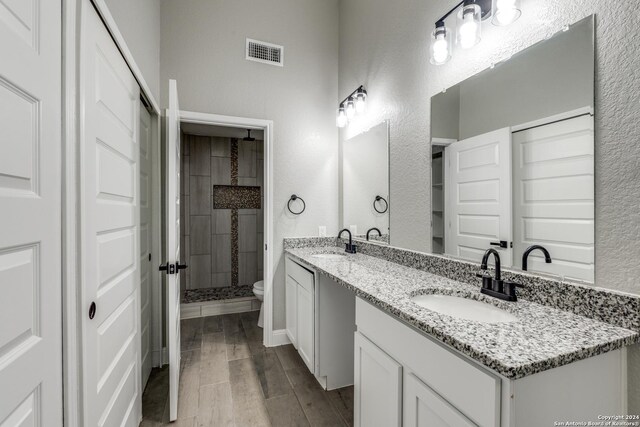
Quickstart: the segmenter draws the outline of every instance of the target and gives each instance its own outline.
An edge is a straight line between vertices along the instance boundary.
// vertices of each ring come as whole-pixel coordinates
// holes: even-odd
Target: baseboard
[[[225,300],[208,301],[195,303],[181,304],[180,310],[181,312],[181,319],[186,319],[202,317],[225,314],[240,313],[258,310],[260,309],[260,301],[253,297],[244,297]]]
[[[271,347],[286,345],[291,343],[285,329],[282,329],[278,330],[272,330]]]

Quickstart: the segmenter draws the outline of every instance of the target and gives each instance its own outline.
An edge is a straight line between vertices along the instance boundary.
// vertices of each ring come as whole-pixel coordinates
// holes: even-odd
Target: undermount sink
[[[324,259],[337,260],[343,259],[346,255],[338,254],[328,253],[324,253],[322,254],[318,254],[312,255],[312,257]]]
[[[483,302],[467,298],[449,295],[429,294],[425,295],[418,295],[411,298],[411,301],[420,306],[436,312],[442,314],[457,318],[479,322],[490,323],[508,323],[518,321],[518,318],[506,311],[493,305]]]

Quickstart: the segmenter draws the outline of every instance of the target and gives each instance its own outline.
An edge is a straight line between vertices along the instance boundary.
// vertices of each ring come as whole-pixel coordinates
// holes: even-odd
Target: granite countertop
[[[298,248],[284,249],[290,256],[311,266],[317,271],[330,277],[362,298],[411,325],[430,336],[454,348],[472,359],[510,379],[517,379],[636,343],[640,340],[638,332],[528,301],[506,302],[480,294],[478,286],[474,286],[363,254],[347,254],[338,247]],[[506,310],[516,316],[520,321],[509,323],[483,323],[451,317],[421,307],[409,300],[412,296],[426,293],[438,293],[464,296],[490,303]],[[337,253],[346,255],[343,259],[325,259],[312,256],[320,253]]]

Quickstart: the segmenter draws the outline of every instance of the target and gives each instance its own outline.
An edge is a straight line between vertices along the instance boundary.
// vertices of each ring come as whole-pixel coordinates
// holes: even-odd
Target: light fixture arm
[[[443,23],[447,18],[461,6],[463,6],[467,2],[479,5],[481,10],[481,14],[484,21],[490,14],[492,6],[491,5],[491,0],[463,0],[458,3],[450,10],[439,19],[435,22],[436,28],[439,23]]]
[[[357,93],[362,92],[366,95],[367,93],[365,87],[364,89],[364,85],[361,85],[357,88],[338,104],[340,107],[344,107],[348,100],[353,98]]]

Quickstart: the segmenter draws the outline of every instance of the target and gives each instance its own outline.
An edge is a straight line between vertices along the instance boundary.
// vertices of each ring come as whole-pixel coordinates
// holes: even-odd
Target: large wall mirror
[[[523,256],[531,247],[542,246],[531,251],[526,267],[529,271],[555,274],[563,277],[594,282],[594,21],[592,15],[548,39],[432,97],[431,101],[432,171],[432,252],[478,262],[489,247],[499,251],[503,266],[523,270]]]
[[[342,227],[350,230],[354,238],[371,240],[381,243],[389,243],[389,217],[390,209],[389,186],[389,123],[385,121],[365,131],[344,141],[342,145]]]

